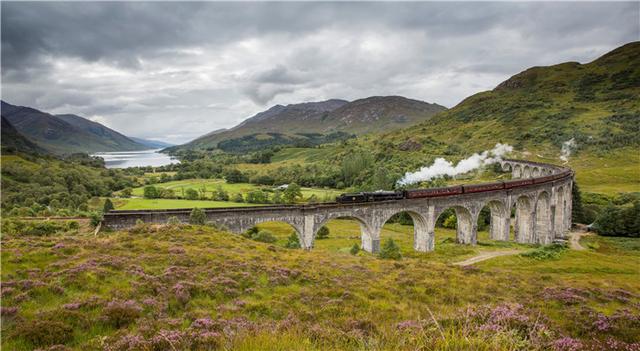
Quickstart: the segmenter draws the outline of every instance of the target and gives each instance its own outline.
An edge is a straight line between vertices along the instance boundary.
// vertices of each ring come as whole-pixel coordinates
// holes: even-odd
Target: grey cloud
[[[49,2],[2,2],[2,92],[5,100],[58,113],[75,113],[101,120],[126,134],[182,142],[220,127],[229,127],[272,104],[332,98],[356,99],[370,95],[398,94],[451,106],[479,90],[489,89],[510,76],[533,65],[547,65],[567,61],[589,61],[622,44],[640,39],[640,3],[546,3],[416,3],[286,3],[242,2],[238,3],[102,2],[81,3]]]

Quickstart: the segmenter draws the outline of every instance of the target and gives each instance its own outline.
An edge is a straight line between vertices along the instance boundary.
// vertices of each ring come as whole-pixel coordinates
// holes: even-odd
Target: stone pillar
[[[502,206],[495,204],[490,204],[491,213],[490,230],[490,237],[492,240],[505,241],[509,241],[510,229],[510,213],[502,204]]]
[[[512,169],[512,178],[514,179],[518,179],[522,177],[522,166],[518,164],[513,164]]]
[[[312,214],[304,214],[304,222],[300,231],[297,227],[296,230],[300,232],[298,232],[301,248],[306,250],[310,250],[313,246],[316,232],[320,227],[316,228],[315,221],[315,216]]]
[[[565,193],[564,187],[560,187],[556,192],[554,217],[553,218],[554,236],[558,238],[565,238],[565,212],[564,197]]]
[[[516,242],[521,243],[532,243],[533,233],[534,227],[535,209],[532,205],[528,197],[522,196],[517,200],[516,207]]]
[[[380,229],[374,229],[363,223],[361,223],[361,239],[362,243],[361,248],[365,251],[372,253],[378,253],[380,250]]]
[[[435,207],[431,205],[425,214],[411,214],[414,225],[414,250],[421,252],[428,252],[434,250],[434,246],[435,236],[434,231],[436,218],[435,217]]]
[[[455,208],[457,220],[457,242],[463,244],[468,244],[475,245],[477,242],[477,213],[475,214],[470,213],[466,208],[460,207]]]
[[[535,225],[533,235],[532,242],[542,244],[547,244],[551,243],[551,224],[550,205],[550,201],[549,196],[547,192],[542,192],[538,197],[535,208]]]

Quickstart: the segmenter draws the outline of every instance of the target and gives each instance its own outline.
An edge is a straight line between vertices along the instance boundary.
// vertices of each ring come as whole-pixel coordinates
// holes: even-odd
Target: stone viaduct
[[[302,248],[312,249],[317,231],[330,220],[338,218],[350,218],[359,222],[361,229],[362,248],[369,252],[379,252],[382,226],[394,215],[400,212],[407,212],[414,221],[414,250],[425,252],[434,250],[436,221],[441,213],[450,208],[454,209],[457,217],[457,243],[474,245],[477,241],[477,219],[482,208],[487,206],[491,211],[489,231],[492,240],[510,241],[510,226],[514,228],[515,242],[549,244],[556,238],[564,238],[571,225],[571,195],[573,172],[566,168],[554,165],[515,160],[502,160],[501,164],[503,171],[510,171],[513,179],[527,180],[516,186],[494,190],[445,196],[373,202],[351,203],[329,203],[302,205],[290,205],[203,209],[209,222],[226,227],[232,232],[241,233],[262,222],[280,221],[290,224],[299,236]],[[104,215],[103,227],[117,230],[133,227],[138,219],[148,223],[166,223],[171,216],[185,222],[189,221],[190,209],[170,210],[152,210],[112,211]]]

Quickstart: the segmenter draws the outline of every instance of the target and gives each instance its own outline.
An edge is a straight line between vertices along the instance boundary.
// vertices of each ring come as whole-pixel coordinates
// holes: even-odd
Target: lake
[[[105,167],[110,168],[144,167],[149,166],[156,167],[180,162],[180,161],[168,155],[158,152],[159,150],[130,151],[120,152],[102,152],[91,155],[101,157],[105,160]]]

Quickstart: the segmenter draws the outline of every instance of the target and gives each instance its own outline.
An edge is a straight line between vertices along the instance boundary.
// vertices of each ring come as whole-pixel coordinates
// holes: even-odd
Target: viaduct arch
[[[226,227],[232,232],[241,233],[262,222],[278,221],[290,224],[299,235],[301,246],[307,250],[313,247],[317,231],[329,220],[343,217],[352,218],[359,222],[361,229],[362,248],[369,252],[378,252],[380,248],[380,234],[383,226],[390,217],[400,212],[406,212],[412,217],[414,224],[414,250],[424,252],[435,250],[435,226],[438,216],[449,207],[455,209],[457,220],[457,241],[462,244],[477,244],[477,219],[482,208],[487,205],[491,211],[489,232],[493,240],[509,240],[510,227],[513,223],[516,242],[547,244],[556,238],[564,238],[571,225],[571,192],[573,173],[570,169],[555,165],[516,160],[502,160],[502,169],[511,172],[512,179],[516,181],[485,184],[488,190],[477,191],[453,195],[374,202],[350,203],[333,203],[203,209],[209,222]],[[170,217],[175,217],[184,222],[188,221],[191,209],[112,211],[104,215],[103,227],[117,230],[133,227],[138,219],[146,223],[166,223]],[[515,220],[512,224],[511,208],[515,208]]]

